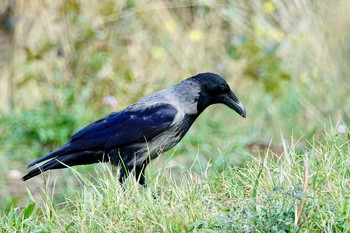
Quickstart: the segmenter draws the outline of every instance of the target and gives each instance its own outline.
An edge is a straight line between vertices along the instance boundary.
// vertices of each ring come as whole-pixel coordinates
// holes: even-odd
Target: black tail
[[[27,167],[28,168],[40,163],[44,161],[59,157],[60,156],[71,153],[74,153],[74,151],[69,151],[70,145],[70,143],[67,143],[62,147],[54,151],[49,153],[38,159],[30,163]]]
[[[89,164],[101,162],[105,162],[109,161],[109,157],[108,154],[101,151],[95,152],[86,151],[84,152],[80,152],[69,154],[59,156],[48,161],[42,165],[30,171],[29,173],[22,177],[22,180],[25,181],[46,171],[49,170],[65,168],[71,166]]]

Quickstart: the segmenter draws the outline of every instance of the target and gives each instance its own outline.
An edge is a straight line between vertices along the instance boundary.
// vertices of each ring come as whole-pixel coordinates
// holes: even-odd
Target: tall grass
[[[238,88],[245,84],[244,80],[252,76],[266,82],[273,80],[272,85],[280,85],[284,77],[278,73],[279,68],[292,76],[292,84],[301,88],[305,85],[317,93],[326,90],[318,86],[342,80],[347,67],[344,63],[347,49],[346,36],[348,32],[347,8],[349,3],[344,0],[339,0],[334,5],[321,1],[227,1],[217,2],[195,1],[155,1],[151,2],[133,1],[88,1],[56,1],[51,3],[35,0],[30,2],[17,0],[13,16],[16,20],[14,38],[14,71],[13,78],[15,87],[13,91],[17,107],[34,106],[43,98],[61,99],[68,85],[77,95],[83,86],[90,101],[95,102],[107,95],[116,95],[121,107],[141,96],[174,83],[192,74],[208,70],[220,73]],[[258,47],[238,41],[242,34],[255,39]],[[268,61],[274,59],[264,49],[276,55],[282,62]],[[1,77],[5,77],[7,66],[3,66]],[[249,93],[254,87],[245,87]],[[1,85],[4,92],[8,85]],[[337,89],[342,89],[343,85],[337,85]],[[239,54],[231,54],[238,49]],[[324,109],[329,108],[328,102]],[[272,67],[267,70],[264,66]],[[304,85],[297,85],[298,81]]]
[[[45,0],[13,1],[0,2],[0,105],[1,109],[0,126],[0,189],[2,219],[1,226],[3,231],[120,231],[128,232],[215,231],[281,231],[290,232],[305,231],[316,232],[347,231],[349,211],[347,194],[348,178],[347,173],[349,101],[348,67],[349,1],[337,0],[332,2],[304,0],[286,1],[241,1],[237,0],[217,1],[108,1]],[[211,107],[201,115],[188,134],[176,148],[160,158],[148,171],[149,188],[143,190],[130,179],[123,190],[119,185],[110,167],[90,166],[51,172],[26,183],[20,182],[26,163],[62,145],[76,130],[112,111],[118,111],[144,95],[169,86],[191,75],[205,71],[216,72],[224,77],[247,108],[248,117],[245,121],[220,105]]]
[[[348,185],[349,181],[348,162],[349,143],[347,135],[329,132],[324,135],[321,143],[316,141],[310,144],[310,148],[303,151],[296,150],[297,144],[284,144],[283,156],[276,160],[269,156],[259,159],[254,159],[244,168],[228,167],[219,171],[209,163],[201,167],[201,172],[197,173],[178,165],[162,164],[161,168],[148,170],[149,188],[143,189],[133,180],[129,179],[122,189],[109,166],[103,166],[92,179],[71,168],[71,173],[84,185],[79,189],[74,189],[65,198],[64,202],[57,204],[52,197],[55,188],[47,188],[44,182],[41,188],[41,203],[33,198],[25,208],[12,209],[4,215],[1,226],[4,231],[24,231],[55,232],[59,231],[76,232],[204,232],[319,232],[345,232],[349,227]],[[179,168],[177,172],[173,171],[175,167]],[[181,179],[174,178],[181,175]]]

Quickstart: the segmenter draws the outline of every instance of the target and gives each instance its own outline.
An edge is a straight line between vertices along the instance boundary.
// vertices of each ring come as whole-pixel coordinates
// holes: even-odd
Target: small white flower
[[[118,106],[118,102],[116,98],[113,96],[105,96],[103,99],[103,103],[106,105],[110,106],[114,108]]]
[[[347,131],[348,130],[346,125],[342,124],[340,124],[339,126],[338,124],[337,131],[339,133],[346,133]]]

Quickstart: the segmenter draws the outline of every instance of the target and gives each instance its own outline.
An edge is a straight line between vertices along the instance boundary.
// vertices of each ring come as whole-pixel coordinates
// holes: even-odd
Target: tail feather
[[[41,166],[38,167],[34,169],[29,172],[24,176],[22,178],[23,181],[25,181],[44,172],[45,171],[52,169],[54,169],[57,163],[61,165],[63,165],[63,164],[58,162],[58,160],[54,159],[47,162]]]
[[[65,168],[71,166],[79,165],[96,163],[101,162],[105,162],[109,161],[109,157],[108,154],[107,154],[102,151],[95,152],[85,151],[86,152],[81,152],[63,155],[59,156],[48,161],[42,165],[30,171],[29,173],[22,177],[22,180],[25,181],[46,171],[49,170]],[[47,155],[43,157],[37,160],[35,160],[40,162],[45,161],[45,159],[41,159],[43,158],[47,156]],[[33,165],[29,164],[32,166],[36,164],[34,160]]]
[[[68,142],[67,144],[60,148],[47,154],[40,158],[39,158],[31,163],[26,167],[29,168],[44,161],[67,154],[71,151],[69,151],[70,144]],[[71,152],[72,154],[72,151]]]

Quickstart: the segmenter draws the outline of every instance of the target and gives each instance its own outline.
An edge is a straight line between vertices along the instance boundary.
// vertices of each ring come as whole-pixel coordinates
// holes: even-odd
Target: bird
[[[143,98],[132,104],[121,111],[112,113],[86,126],[72,136],[62,147],[47,154],[30,163],[27,168],[37,166],[21,178],[25,181],[48,170],[67,168],[71,166],[108,162],[119,167],[119,180],[122,184],[132,171],[140,185],[146,187],[145,170],[150,161],[172,148],[183,138],[199,115],[209,106],[215,104],[223,104],[232,109],[244,118],[246,117],[246,111],[244,106],[233,92],[227,82],[220,76],[214,73],[207,72],[195,75],[186,79],[171,87],[161,90]]]

